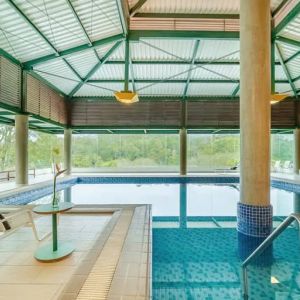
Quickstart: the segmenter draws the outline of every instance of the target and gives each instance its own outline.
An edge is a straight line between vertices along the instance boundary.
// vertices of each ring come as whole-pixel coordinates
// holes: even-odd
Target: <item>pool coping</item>
[[[75,271],[58,297],[59,300],[70,300],[86,298],[80,294],[82,290],[84,295],[86,289],[98,288],[97,292],[105,296],[105,299],[115,299],[119,295],[141,299],[151,299],[152,291],[152,274],[152,220],[151,205],[89,205],[88,209],[92,211],[102,212],[112,212],[113,214],[110,220],[95,242],[92,248]],[[121,246],[121,250],[116,260],[111,280],[105,272],[106,286],[100,290],[98,285],[95,285],[95,281],[94,277],[89,283],[89,276],[93,276],[94,268],[98,261],[102,259],[101,266],[103,270],[111,269],[111,264],[105,256],[105,251],[105,247],[111,247],[106,250],[114,252],[112,246],[114,244],[113,235],[119,240],[123,238],[123,242]],[[140,272],[138,276],[130,276],[128,270],[136,265],[136,258],[139,254],[141,258],[146,258],[146,264],[147,268]],[[122,217],[127,218],[128,228],[121,233],[117,228]],[[76,205],[73,211],[73,213],[78,209],[86,208],[88,205]],[[136,235],[137,231],[141,233],[139,236],[142,240]],[[135,247],[135,245],[143,245],[140,247]],[[128,212],[132,216],[128,218]],[[119,270],[123,270],[120,276]],[[111,239],[111,246],[108,245]],[[133,258],[132,262],[128,257]],[[123,275],[126,269],[126,276]],[[72,209],[71,211],[66,213],[72,213]],[[120,277],[122,281],[120,285]]]

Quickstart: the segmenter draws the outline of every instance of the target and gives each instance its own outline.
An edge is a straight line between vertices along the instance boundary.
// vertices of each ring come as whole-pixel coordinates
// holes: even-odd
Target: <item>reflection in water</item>
[[[180,184],[180,214],[179,218],[180,224],[180,228],[187,228],[187,186],[185,183],[181,183],[183,184]]]

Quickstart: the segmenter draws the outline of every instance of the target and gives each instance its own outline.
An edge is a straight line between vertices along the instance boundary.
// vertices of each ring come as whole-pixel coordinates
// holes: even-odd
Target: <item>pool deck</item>
[[[70,211],[61,215],[59,225],[59,238],[75,245],[75,251],[65,259],[50,263],[39,262],[33,256],[36,249],[46,242],[51,241],[51,237],[42,242],[35,241],[31,227],[23,226],[9,234],[0,236],[0,299],[29,300],[52,300],[56,299],[63,300],[77,299],[81,300],[90,299],[149,299],[151,295],[152,232],[151,217],[151,205],[78,205]],[[39,232],[49,232],[51,228],[50,218],[36,216],[35,221]]]

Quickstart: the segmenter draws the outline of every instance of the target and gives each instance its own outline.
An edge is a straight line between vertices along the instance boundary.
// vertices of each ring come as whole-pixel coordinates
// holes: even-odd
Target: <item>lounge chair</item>
[[[24,225],[31,225],[36,240],[41,241],[50,235],[50,232],[41,237],[39,235],[35,225],[31,210],[31,207],[3,205],[2,207],[0,204],[0,234],[0,238],[6,236],[10,234],[19,228]]]

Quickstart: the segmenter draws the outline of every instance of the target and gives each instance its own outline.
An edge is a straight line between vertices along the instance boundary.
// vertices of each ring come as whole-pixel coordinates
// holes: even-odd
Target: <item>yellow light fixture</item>
[[[275,104],[284,100],[291,95],[284,93],[279,94],[281,93],[277,93],[275,94],[271,94],[271,98],[270,103],[272,104],[270,105]]]
[[[138,94],[134,92],[130,91],[122,91],[118,92],[114,92],[114,94],[117,100],[118,101],[122,103],[129,104],[131,104],[139,101]]]

